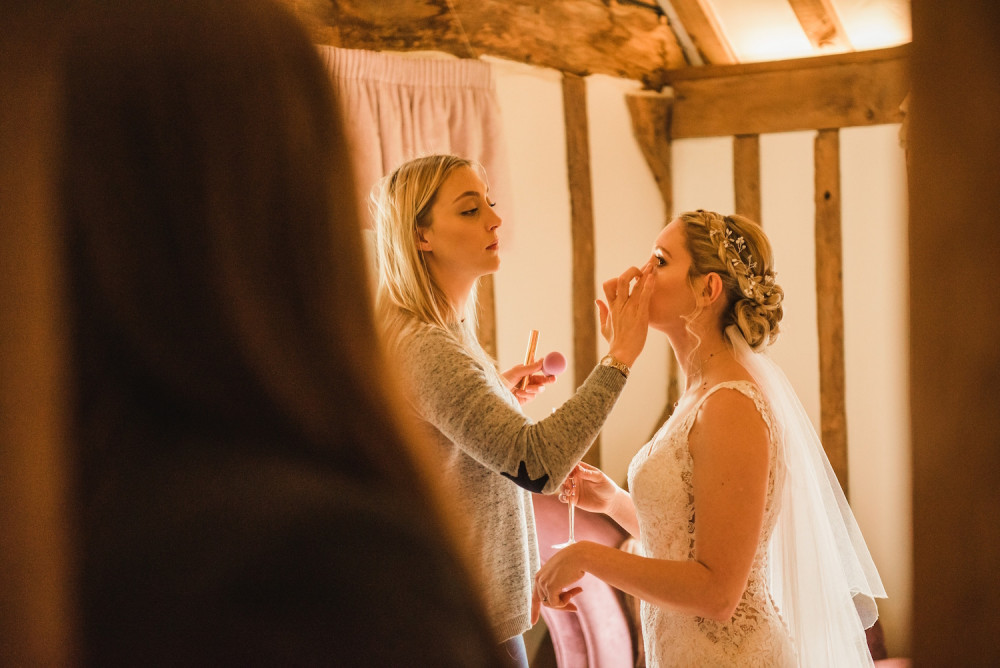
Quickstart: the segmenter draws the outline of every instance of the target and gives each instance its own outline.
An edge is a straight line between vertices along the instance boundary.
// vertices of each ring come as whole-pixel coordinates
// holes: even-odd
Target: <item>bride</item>
[[[761,227],[747,219],[699,210],[682,214],[661,231],[652,250],[654,284],[650,307],[650,326],[665,333],[684,371],[686,387],[670,418],[633,459],[628,471],[629,494],[596,468],[580,463],[563,486],[562,500],[572,496],[584,510],[606,513],[641,541],[643,557],[584,540],[559,551],[536,574],[531,615],[536,621],[540,605],[573,610],[578,581],[587,572],[642,600],[641,615],[648,666],[839,666],[872,665],[864,630],[878,618],[873,598],[886,595],[847,502],[808,419],[783,373],[761,352],[775,339],[782,316],[782,289],[775,283],[771,247]],[[613,300],[614,283],[604,286]]]

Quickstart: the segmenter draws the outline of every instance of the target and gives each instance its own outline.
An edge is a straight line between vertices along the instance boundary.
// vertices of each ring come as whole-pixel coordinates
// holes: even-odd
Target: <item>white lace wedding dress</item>
[[[688,437],[701,403],[713,393],[725,388],[738,391],[752,399],[771,433],[770,469],[763,525],[746,589],[732,619],[720,622],[641,602],[641,614],[647,664],[648,668],[663,668],[667,666],[796,666],[796,652],[787,629],[770,595],[767,579],[769,539],[779,512],[781,487],[785,476],[784,458],[771,410],[759,388],[749,381],[730,381],[712,387],[692,409],[670,418],[649,443],[640,450],[630,464],[628,475],[629,487],[637,512],[643,554],[648,557],[676,560],[693,559],[695,516],[693,501],[692,466]]]

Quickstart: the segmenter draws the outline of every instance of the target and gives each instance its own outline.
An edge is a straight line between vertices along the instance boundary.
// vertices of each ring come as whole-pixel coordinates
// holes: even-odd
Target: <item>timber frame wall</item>
[[[644,91],[626,96],[634,132],[660,190],[668,219],[673,216],[671,141],[681,138],[733,136],[736,213],[761,221],[759,134],[815,129],[815,200],[817,305],[820,364],[821,434],[829,459],[843,487],[848,492],[839,149],[839,128],[902,122],[903,116],[900,106],[909,90],[908,69],[909,45],[887,49],[758,64],[705,66],[677,71],[668,82],[671,89],[663,93]],[[580,383],[596,361],[596,325],[592,313],[594,277],[593,230],[587,151],[579,146],[581,132],[586,138],[585,92],[575,78],[567,78],[565,85],[568,166],[572,197],[575,351],[575,382]],[[678,366],[671,357],[666,404],[662,417],[667,419],[678,393]],[[599,463],[599,444],[595,444],[586,460]]]

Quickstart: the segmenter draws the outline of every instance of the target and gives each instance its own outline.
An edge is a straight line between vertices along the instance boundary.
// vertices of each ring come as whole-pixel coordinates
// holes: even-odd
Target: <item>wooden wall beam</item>
[[[889,49],[747,65],[708,66],[671,73],[668,83],[673,87],[675,98],[671,128],[671,139],[698,137],[727,136],[872,125],[901,122],[903,116],[899,106],[909,89],[908,66],[908,46]]]
[[[745,216],[763,225],[761,214],[760,169],[760,144],[758,135],[741,135],[735,137],[733,146],[734,158],[734,174],[735,212],[740,215]]]
[[[573,358],[572,362],[574,387],[581,385],[597,363],[598,330],[594,307],[596,296],[596,276],[593,203],[589,147],[589,131],[585,80],[575,75],[564,74],[562,86],[571,213],[573,332]],[[600,440],[599,437],[583,459],[596,466],[600,466]]]
[[[831,464],[846,494],[848,494],[848,472],[844,344],[843,280],[842,274],[843,256],[842,250],[839,135],[838,130],[819,130],[814,143],[815,179],[815,234],[816,282],[820,369],[821,438]]]

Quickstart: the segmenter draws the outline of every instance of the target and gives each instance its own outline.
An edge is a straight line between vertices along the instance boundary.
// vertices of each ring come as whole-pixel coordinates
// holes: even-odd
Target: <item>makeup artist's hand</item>
[[[609,343],[609,354],[630,367],[643,349],[648,332],[649,306],[653,283],[652,260],[640,268],[630,267],[618,277],[604,282],[603,287],[607,299],[607,303],[597,299],[602,334]]]
[[[535,397],[539,392],[544,391],[545,386],[556,381],[556,376],[542,373],[543,358],[527,365],[520,364],[500,374],[506,386],[516,397],[520,405],[523,405]],[[525,388],[518,387],[519,383],[527,374],[529,381]]]

